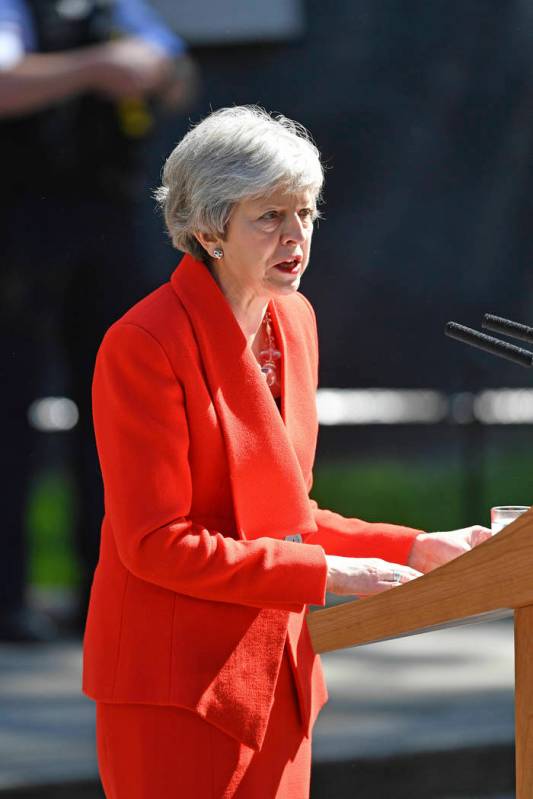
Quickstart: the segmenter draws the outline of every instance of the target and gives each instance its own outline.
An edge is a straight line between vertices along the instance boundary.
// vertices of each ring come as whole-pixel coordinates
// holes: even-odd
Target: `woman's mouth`
[[[300,270],[300,265],[301,261],[299,258],[295,258],[295,259],[283,261],[276,264],[274,268],[286,274],[297,274]]]

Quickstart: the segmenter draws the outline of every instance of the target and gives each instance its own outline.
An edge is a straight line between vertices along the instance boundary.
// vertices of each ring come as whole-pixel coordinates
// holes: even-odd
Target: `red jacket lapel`
[[[284,361],[284,412],[288,428],[284,424],[265,381],[261,377],[256,360],[247,347],[245,338],[223,294],[205,266],[190,256],[185,256],[171,278],[173,288],[183,304],[192,324],[205,368],[206,377],[222,428],[227,450],[237,526],[241,535],[247,539],[264,536],[281,537],[298,532],[310,532],[316,530],[300,461],[296,454],[299,449],[307,466],[309,442],[305,445],[302,414],[293,412],[293,407],[302,397],[295,398],[295,383],[298,379],[298,370],[292,368],[284,327],[284,314],[277,303],[271,304]],[[304,399],[304,413],[316,411],[307,407],[310,400]],[[291,433],[295,436],[294,447],[290,439]]]
[[[271,314],[276,337],[283,355],[282,364],[282,409],[286,432],[297,457],[307,492],[311,489],[312,473],[317,440],[318,424],[316,401],[316,392],[318,364],[314,322],[303,298],[299,295],[275,300],[270,306]]]

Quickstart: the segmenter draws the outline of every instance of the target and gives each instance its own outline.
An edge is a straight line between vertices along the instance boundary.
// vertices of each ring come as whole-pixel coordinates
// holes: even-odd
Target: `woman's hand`
[[[334,594],[366,596],[384,591],[402,584],[420,576],[420,572],[413,567],[388,562],[378,558],[354,558],[326,555],[328,570],[326,590]]]
[[[479,525],[446,532],[420,533],[415,539],[408,562],[411,567],[425,573],[446,563],[492,537],[491,531]]]

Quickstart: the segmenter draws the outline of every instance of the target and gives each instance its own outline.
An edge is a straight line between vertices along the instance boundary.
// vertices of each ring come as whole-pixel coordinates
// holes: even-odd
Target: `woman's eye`
[[[274,211],[269,211],[267,212],[261,216],[261,219],[268,221],[274,220],[278,217],[278,212]]]
[[[301,209],[300,214],[301,217],[313,220],[315,216],[315,212],[314,209],[310,208],[303,208],[305,209]]]

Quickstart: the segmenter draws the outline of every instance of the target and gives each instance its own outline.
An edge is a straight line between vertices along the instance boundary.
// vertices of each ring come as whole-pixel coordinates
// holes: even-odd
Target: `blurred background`
[[[321,353],[320,436],[313,494],[320,504],[349,515],[436,530],[488,522],[491,504],[529,504],[533,386],[528,371],[444,338],[444,325],[450,318],[479,329],[485,311],[533,324],[533,228],[530,222],[533,199],[533,6],[525,0],[489,1],[270,0],[268,4],[239,0],[0,0],[1,273],[2,479],[6,512],[0,586],[0,639],[33,643],[81,634],[88,587],[97,556],[101,494],[92,441],[89,389],[94,354],[105,328],[133,302],[167,279],[180,257],[170,246],[150,193],[158,184],[163,159],[188,128],[216,107],[253,102],[298,120],[310,130],[328,167],[322,220],[316,230],[311,265],[301,286],[318,313]]]
[[[23,114],[3,113],[3,157],[14,174],[8,197],[12,244],[4,258],[16,252],[19,300],[15,334],[5,342],[7,356],[22,361],[19,338],[39,362],[32,362],[33,377],[3,422],[7,435],[30,417],[31,485],[23,501],[30,586],[61,586],[76,591],[95,556],[100,513],[92,458],[88,388],[94,352],[105,327],[139,297],[168,278],[180,256],[170,245],[151,197],[166,155],[188,127],[216,107],[252,102],[295,118],[310,129],[328,165],[323,216],[315,235],[312,262],[301,287],[316,307],[320,331],[322,389],[344,389],[320,395],[321,429],[314,494],[321,503],[353,515],[440,530],[487,520],[490,504],[529,503],[529,425],[533,419],[533,402],[528,371],[444,338],[443,327],[450,318],[479,329],[484,311],[533,323],[532,225],[533,165],[532,65],[533,15],[529,2],[402,3],[274,1],[266,7],[236,0],[222,4],[153,0],[163,27],[187,40],[170,42],[178,65],[185,46],[195,77],[183,76],[192,96],[168,108],[151,92],[115,102],[121,130],[111,129],[107,159],[135,185],[116,189],[120,176],[87,177],[97,156],[84,141],[76,154],[66,151],[66,137],[81,132],[74,124],[49,121],[75,102],[47,103],[46,164],[38,191],[22,184],[28,156],[15,136]],[[53,185],[64,182],[65,161],[75,177],[59,199]],[[14,287],[4,285],[3,304],[13,306]],[[4,484],[13,478],[13,460],[5,458]],[[25,237],[29,263],[21,265]],[[77,2],[60,2],[72,14]],[[33,403],[47,397],[74,400]],[[98,134],[105,138],[104,114]],[[8,373],[5,382],[22,379]]]

